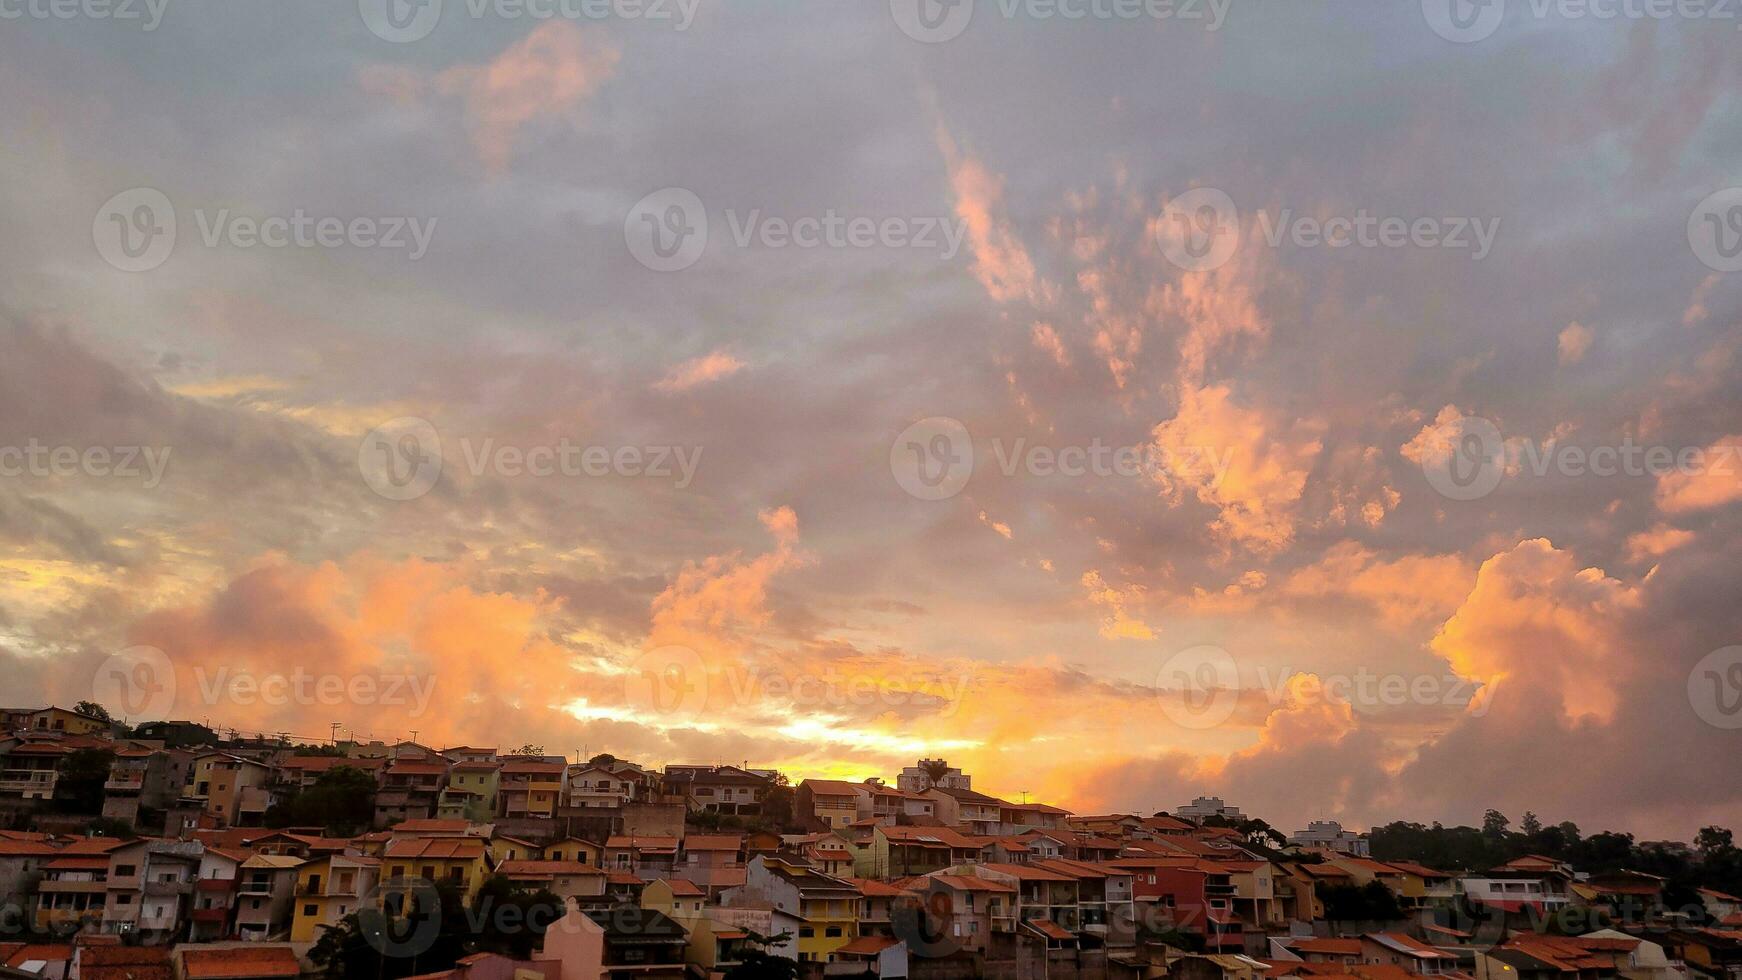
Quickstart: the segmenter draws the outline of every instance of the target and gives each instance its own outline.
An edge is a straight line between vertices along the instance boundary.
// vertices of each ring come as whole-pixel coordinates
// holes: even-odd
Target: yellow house
[[[383,876],[387,881],[417,879],[433,882],[448,881],[455,885],[469,904],[488,875],[486,860],[486,842],[478,837],[402,839],[390,842],[385,850],[381,863]]]
[[[556,861],[575,861],[603,868],[603,846],[595,842],[575,837],[568,837],[543,846],[543,860]]]
[[[331,854],[313,858],[298,868],[293,896],[292,942],[313,942],[319,939],[322,926],[335,926],[348,915],[358,910],[374,891],[380,869],[380,860],[356,855]]]
[[[706,900],[706,892],[694,883],[685,879],[670,879],[660,878],[648,883],[643,890],[640,903],[642,908],[657,911],[687,926],[695,919],[701,916]]]
[[[257,824],[270,804],[270,784],[273,778],[272,768],[258,762],[221,752],[209,752],[196,756],[189,768],[188,782],[184,788],[184,796],[202,801],[206,813],[215,817],[225,826]]]
[[[746,868],[746,885],[728,890],[728,896],[753,898],[770,902],[774,908],[798,918],[801,923],[797,939],[798,960],[804,963],[829,963],[833,953],[857,937],[862,892],[852,882],[820,872],[812,867],[766,856],[757,856]]]
[[[538,759],[519,758],[506,761],[501,767],[498,786],[499,814],[509,818],[553,818],[563,790],[566,773],[566,764]]]
[[[107,733],[110,729],[110,723],[104,720],[70,710],[52,706],[29,714],[27,727],[40,731],[61,732],[78,735],[98,733]]]
[[[448,783],[440,798],[437,816],[442,818],[486,821],[495,816],[498,808],[501,767],[499,763],[484,761],[463,761],[457,763],[450,769]]]
[[[541,845],[523,839],[505,835],[496,835],[491,838],[488,845],[491,865],[497,867],[508,861],[537,861],[543,859],[544,849]]]

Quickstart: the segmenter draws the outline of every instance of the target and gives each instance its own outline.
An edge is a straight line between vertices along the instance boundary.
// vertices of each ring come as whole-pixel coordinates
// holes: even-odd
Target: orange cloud
[[[1454,555],[1408,555],[1389,562],[1378,558],[1374,552],[1350,540],[1332,547],[1320,561],[1292,572],[1280,588],[1285,595],[1302,598],[1347,597],[1373,607],[1388,624],[1400,628],[1450,615],[1468,594],[1474,579],[1474,570],[1462,559]]]
[[[1475,586],[1455,613],[1440,628],[1430,645],[1462,677],[1491,684],[1503,682],[1547,692],[1569,719],[1593,718],[1605,722],[1612,719],[1631,663],[1621,635],[1624,620],[1641,606],[1639,592],[1595,568],[1579,569],[1571,553],[1556,549],[1547,539],[1531,539],[1486,560],[1478,571]]]
[[[1628,537],[1626,544],[1629,560],[1634,561],[1662,556],[1693,541],[1696,535],[1692,532],[1660,523],[1646,531],[1639,532]]]
[[[1045,292],[1029,254],[1003,212],[1003,180],[976,159],[960,152],[953,138],[940,123],[936,136],[944,155],[952,189],[956,198],[956,212],[966,225],[969,242],[974,254],[974,273],[993,300],[1004,303],[1023,298],[1038,303]]]
[[[612,44],[597,41],[567,20],[548,20],[485,65],[456,67],[442,72],[435,81],[439,91],[463,99],[472,141],[487,170],[494,175],[507,170],[520,129],[540,118],[563,116],[591,96],[614,72],[621,54]]]
[[[1656,504],[1665,513],[1679,513],[1708,509],[1742,499],[1742,435],[1730,435],[1703,449],[1697,462],[1687,469],[1677,469],[1659,476],[1656,492]]]
[[[686,361],[674,367],[659,381],[653,385],[656,390],[670,393],[681,392],[722,379],[738,372],[746,366],[744,362],[731,354],[721,351],[715,351],[703,356]]]
[[[1559,361],[1563,366],[1576,363],[1583,359],[1593,342],[1593,335],[1590,330],[1577,322],[1573,322],[1563,329],[1558,336],[1557,344]]]

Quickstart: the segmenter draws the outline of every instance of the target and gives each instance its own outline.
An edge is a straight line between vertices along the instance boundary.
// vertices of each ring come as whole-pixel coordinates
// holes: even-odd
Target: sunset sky
[[[1546,16],[1517,1],[1487,37],[1451,39],[1424,3],[1198,2],[1165,16],[1059,18],[983,0],[942,38],[911,18],[913,1],[662,0],[667,14],[535,17],[475,0],[450,0],[425,37],[392,37],[364,0],[157,0],[159,21],[25,14],[0,24],[0,668],[7,705],[99,699],[133,718],[159,714],[319,739],[340,735],[618,755],[650,764],[744,762],[802,776],[889,777],[921,756],[944,756],[984,791],[1095,812],[1166,809],[1212,792],[1291,831],[1309,819],[1479,821],[1483,808],[1686,839],[1703,823],[1741,824],[1742,645],[1742,271],[1726,270],[1742,182],[1742,60],[1736,21]],[[1439,468],[1469,433],[1497,432],[1505,449],[1492,487],[1446,486]],[[344,241],[271,247],[250,240],[250,222],[340,218]],[[1412,227],[1406,241],[1326,246],[1311,229],[1362,216]],[[350,684],[344,697],[259,697],[229,684],[302,674]],[[649,255],[647,239],[694,220],[707,215],[701,253]],[[164,231],[164,210],[173,207],[173,250],[120,255],[113,235]],[[795,245],[802,218],[876,233]],[[440,445],[432,484],[382,478]],[[1638,467],[1600,476],[1567,460],[1588,460],[1639,449]],[[1229,252],[1180,250],[1186,228],[1222,234]],[[398,248],[357,231],[357,218],[403,229]],[[567,448],[586,464],[529,472]],[[1075,458],[1141,463],[1067,470]]]

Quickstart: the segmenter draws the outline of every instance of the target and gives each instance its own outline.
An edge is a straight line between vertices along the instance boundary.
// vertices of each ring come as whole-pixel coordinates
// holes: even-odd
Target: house
[[[903,929],[902,936],[927,940],[919,951],[929,958],[960,951],[986,955],[999,935],[1014,937],[1018,924],[1015,908],[1016,886],[1011,882],[973,875],[954,874],[946,871],[935,873],[908,883],[906,893],[916,900],[905,913],[923,917],[923,924]]]
[[[149,944],[173,936],[185,925],[205,846],[197,841],[174,841],[140,839],[122,844],[110,851],[102,931],[111,934],[136,934]]]
[[[646,881],[661,877],[669,877],[677,873],[680,838],[663,836],[612,836],[606,841],[603,854],[605,865],[609,870],[631,872]]]
[[[603,965],[599,976],[605,980],[681,980],[688,975],[684,957],[688,942],[688,933],[682,925],[659,912],[630,905],[618,905],[610,908],[589,910],[584,913],[603,930]]]
[[[0,765],[0,797],[28,801],[39,801],[52,799],[58,778],[58,768],[69,750],[65,745],[53,740],[22,740],[13,742],[5,751],[4,763]]]
[[[707,835],[691,834],[681,841],[680,865],[676,874],[710,891],[742,884],[744,880],[745,857],[745,839],[738,835]]]
[[[1455,875],[1435,870],[1415,862],[1401,861],[1388,861],[1388,865],[1401,874],[1401,892],[1398,896],[1400,904],[1407,910],[1426,908],[1448,908],[1456,896]]]
[[[188,780],[182,792],[183,797],[201,802],[204,812],[214,818],[220,826],[259,826],[272,802],[272,787],[277,781],[275,769],[262,763],[226,752],[207,751],[194,756],[188,770]]]
[[[851,971],[852,976],[883,978],[905,978],[909,976],[909,954],[907,944],[890,936],[862,936],[835,950],[833,963],[839,964],[843,974]]]
[[[450,765],[445,759],[416,751],[413,747],[402,747],[405,751],[404,757],[390,758],[382,771],[381,786],[375,797],[374,825],[378,828],[413,819],[429,819],[435,817],[449,775]]]
[[[1522,915],[1529,913],[1554,912],[1570,904],[1566,884],[1571,878],[1563,878],[1558,872],[1503,868],[1461,876],[1456,883],[1458,890],[1472,905],[1490,908],[1505,914]]]
[[[236,935],[243,940],[265,940],[287,931],[291,923],[291,905],[297,882],[297,869],[306,859],[290,855],[254,854],[241,863],[236,918]]]
[[[130,824],[137,823],[141,808],[160,810],[179,799],[187,782],[193,757],[190,752],[125,746],[116,750],[104,788],[103,816]]]
[[[658,911],[676,920],[687,921],[701,916],[706,902],[706,892],[694,883],[682,878],[667,879],[661,878],[649,882],[643,890],[639,904],[644,908]]]
[[[628,776],[621,776],[610,768],[602,765],[581,764],[569,766],[565,805],[574,808],[619,808],[636,797],[636,782]]]
[[[1064,859],[1052,859],[1033,863],[1034,868],[1066,875],[1076,879],[1077,906],[1074,931],[1090,941],[1085,946],[1133,946],[1136,940],[1137,923],[1134,899],[1134,873],[1128,870],[1087,862]]]
[[[506,861],[538,860],[543,858],[545,850],[543,846],[530,840],[502,834],[493,834],[489,841],[488,848],[492,864],[498,865]]]
[[[498,865],[495,872],[514,882],[530,888],[542,888],[564,898],[591,899],[606,895],[607,872],[595,865],[569,860],[507,860]]]
[[[34,881],[48,863],[60,855],[60,851],[44,841],[25,839],[0,839],[0,901],[9,909],[25,909]]]
[[[1077,943],[1076,931],[1080,926],[1078,891],[1078,877],[1074,874],[1023,864],[1003,864],[991,863],[951,869],[950,874],[969,874],[1005,884],[1014,888],[1013,907],[1019,926],[1039,936],[1048,948],[1075,947]]]
[[[191,898],[190,920],[188,938],[189,942],[211,942],[230,938],[235,932],[236,916],[241,865],[251,856],[245,851],[207,846],[203,849]]]
[[[854,856],[855,876],[867,878],[885,878],[924,875],[941,869],[979,861],[981,848],[980,843],[948,828],[940,827],[878,825],[871,828],[870,837],[861,845],[848,844]]]
[[[686,766],[667,766],[664,775],[664,789],[667,794],[683,796],[691,810],[740,815],[760,815],[766,796],[775,783],[768,775],[735,766]]]
[[[555,841],[544,846],[543,857],[547,860],[570,860],[601,867],[605,866],[604,847],[596,842],[571,836]]]
[[[1114,859],[1108,865],[1132,872],[1132,895],[1140,920],[1203,937],[1207,949],[1214,952],[1243,949],[1243,927],[1232,911],[1234,890],[1229,871],[1218,863],[1186,857],[1139,856]]]
[[[880,784],[867,784],[864,796],[870,803],[870,817],[891,823],[915,821],[922,822],[935,817],[936,801],[922,794]]]
[[[1037,803],[1023,803],[1017,804],[1005,803],[1000,806],[1000,834],[1014,835],[1037,829],[1063,831],[1067,829],[1065,821],[1070,815],[1069,811],[1049,805]]]
[[[567,768],[563,762],[531,758],[511,758],[502,762],[498,784],[499,806],[498,811],[501,816],[512,819],[546,819],[554,817],[563,795]]]
[[[381,859],[353,855],[329,854],[311,859],[296,868],[296,884],[293,895],[293,914],[290,938],[292,942],[313,942],[320,938],[321,927],[334,927],[346,916],[356,911],[374,896],[382,868]]]
[[[307,789],[315,785],[321,777],[338,768],[354,769],[373,777],[379,784],[388,761],[384,759],[360,759],[341,756],[313,755],[300,755],[287,758],[278,763],[278,772],[281,781],[296,789]]]
[[[1453,972],[1457,969],[1458,958],[1455,954],[1442,951],[1413,937],[1401,933],[1375,932],[1360,937],[1362,963],[1399,966],[1415,976],[1438,976]]]
[[[186,980],[276,980],[299,977],[301,969],[297,955],[289,945],[244,944],[219,947],[184,947],[178,951],[181,962],[180,976]]]
[[[800,920],[796,947],[797,959],[804,963],[829,963],[833,952],[858,936],[858,911],[862,894],[850,881],[825,874],[809,866],[760,855],[748,864],[746,884],[722,893],[721,904],[725,906],[762,902]]]
[[[1699,888],[1697,893],[1709,917],[1713,920],[1721,923],[1725,920],[1742,912],[1742,899],[1724,892],[1708,888]]]
[[[134,946],[118,944],[85,945],[75,944],[72,974],[83,980],[172,980],[173,972],[170,949],[163,946]]]
[[[862,895],[858,916],[860,936],[875,935],[894,936],[893,925],[892,904],[904,894],[902,888],[892,883],[869,879],[846,878]]]
[[[1569,898],[1573,901],[1604,910],[1612,916],[1626,921],[1646,921],[1660,918],[1664,911],[1664,878],[1627,869],[1613,872],[1593,875],[1568,885]]]
[[[9,976],[42,978],[40,980],[64,980],[69,976],[74,955],[74,946],[65,943],[13,942],[0,942],[0,967],[6,968],[2,975]]]
[[[740,964],[746,952],[761,948],[749,942],[751,931],[720,916],[722,910],[709,908],[706,913],[680,922],[688,931],[688,944],[685,957],[687,963],[709,975],[722,974]],[[796,936],[796,924],[789,930]],[[758,931],[761,936],[773,935]]]
[[[936,816],[941,823],[964,833],[979,836],[992,836],[999,832],[1002,810],[1007,804],[1002,800],[963,787],[935,786],[922,791],[922,795],[934,802]]]
[[[490,829],[488,825],[475,824],[463,819],[415,818],[403,821],[389,828],[387,841],[393,843],[408,840],[430,838],[445,838],[452,839],[472,837],[482,838],[488,836]]]
[[[1302,937],[1276,940],[1306,963],[1315,964],[1330,964],[1343,967],[1351,967],[1362,963],[1364,958],[1363,941],[1359,938]]]
[[[109,860],[106,854],[49,856],[41,866],[41,878],[36,887],[38,898],[35,920],[37,931],[70,935],[89,925],[100,926],[106,901]]]
[[[30,713],[24,720],[22,727],[34,732],[47,732],[81,735],[108,734],[113,724],[105,719],[54,706],[50,706]]]
[[[844,828],[859,818],[859,803],[862,785],[836,780],[805,779],[801,782],[794,795],[794,818],[806,826],[818,830],[832,830]]]
[[[463,819],[476,822],[485,822],[497,814],[500,804],[500,783],[501,765],[493,761],[469,759],[455,762],[449,770],[448,784],[442,791],[437,804],[437,816],[444,819]]]
[[[1673,929],[1664,937],[1666,950],[1670,957],[1686,964],[1689,976],[1711,980],[1742,980],[1742,930],[1714,928]]]
[[[1640,941],[1631,937],[1616,938],[1605,936],[1561,936],[1521,931],[1502,943],[1478,954],[1476,962],[1478,980],[1609,980],[1620,976],[1621,969],[1628,964]]]
[[[487,842],[475,836],[406,839],[391,841],[384,850],[380,865],[384,878],[384,886],[399,887],[395,884],[415,879],[430,882],[446,881],[454,885],[469,904],[490,871],[485,859]]]

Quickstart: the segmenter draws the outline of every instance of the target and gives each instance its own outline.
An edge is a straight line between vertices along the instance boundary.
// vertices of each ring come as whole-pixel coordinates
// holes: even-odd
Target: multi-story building
[[[208,846],[202,852],[190,900],[188,941],[193,942],[209,942],[230,938],[234,933],[242,865],[250,856],[244,851]]]
[[[569,860],[534,860],[522,859],[503,861],[497,865],[496,872],[514,882],[529,888],[543,888],[562,898],[573,898],[585,904],[596,904],[587,901],[604,897],[607,873],[595,865]]]
[[[437,837],[433,838],[402,839],[389,842],[380,861],[385,884],[389,886],[411,879],[433,882],[446,881],[455,886],[469,904],[488,875],[485,840],[475,837]]]
[[[383,827],[395,822],[411,819],[429,819],[435,816],[443,790],[447,783],[450,766],[445,760],[431,755],[407,753],[405,758],[390,759],[381,778],[381,789],[376,793],[374,822],[376,827]]]
[[[726,906],[765,903],[800,920],[796,953],[799,962],[825,964],[831,961],[832,954],[858,936],[858,911],[862,894],[850,881],[824,874],[809,866],[759,855],[748,864],[745,885],[722,892],[721,904]]]
[[[566,768],[562,762],[543,759],[511,758],[502,763],[499,783],[500,815],[509,819],[553,818],[562,799]]]
[[[644,881],[674,876],[678,869],[679,838],[664,836],[614,836],[607,839],[603,852],[603,861],[608,870],[632,873]]]
[[[949,766],[944,759],[921,759],[917,765],[904,768],[897,777],[897,788],[915,793],[923,793],[930,789],[939,788],[962,790],[971,790],[971,778],[960,770]]]
[[[107,896],[108,856],[99,854],[57,856],[49,858],[41,866],[41,878],[36,887],[38,899],[35,919],[37,931],[53,931],[65,935],[72,934],[87,926],[101,927]]]
[[[946,868],[978,861],[981,855],[981,843],[948,828],[923,826],[876,825],[870,828],[870,834],[857,843],[849,842],[854,858],[854,875],[866,878],[893,878],[923,875]]]
[[[1367,835],[1344,829],[1338,821],[1332,820],[1310,821],[1307,828],[1290,836],[1288,841],[1291,845],[1333,851],[1358,857],[1367,857],[1370,853],[1370,840]]]
[[[293,896],[297,883],[297,868],[304,863],[304,858],[288,855],[254,854],[241,864],[238,888],[236,920],[236,935],[243,940],[266,940],[285,933],[291,925]]]
[[[1201,796],[1195,798],[1191,803],[1177,807],[1174,811],[1175,817],[1195,823],[1199,823],[1212,816],[1237,821],[1244,819],[1244,815],[1239,807],[1229,806],[1221,797]]]
[[[260,762],[225,752],[208,751],[193,756],[182,797],[201,802],[205,813],[215,819],[220,826],[260,826],[272,802],[271,789],[276,780],[274,769]]]
[[[9,739],[10,745],[4,749],[4,762],[0,764],[0,798],[36,802],[52,799],[58,778],[58,769],[65,755],[70,751],[67,746],[56,740],[27,740]]]
[[[313,858],[296,868],[296,882],[292,899],[293,912],[290,939],[293,943],[313,942],[320,938],[321,927],[335,927],[348,915],[358,910],[374,895],[382,864],[381,859],[356,855],[328,854]]]
[[[994,836],[1000,832],[1002,809],[1009,804],[1004,801],[969,789],[944,786],[923,790],[923,795],[934,802],[936,818],[944,824],[964,833],[982,836]]]
[[[666,767],[662,788],[667,795],[683,796],[692,810],[737,815],[759,815],[762,811],[762,805],[774,783],[767,775],[735,766],[709,766],[680,765]]]
[[[806,779],[801,782],[794,795],[794,818],[811,829],[828,831],[843,828],[859,819],[860,800],[864,785],[837,780]]]
[[[745,839],[740,835],[692,835],[685,836],[681,843],[680,862],[675,873],[700,887],[711,894],[723,888],[741,885],[745,879]]]
[[[611,808],[620,807],[636,798],[636,783],[632,777],[618,774],[606,766],[581,764],[568,767],[566,805],[572,808]]]
[[[116,750],[104,788],[103,816],[130,824],[137,823],[141,809],[163,810],[180,797],[189,778],[192,754],[179,750],[124,747]]]
[[[473,758],[454,762],[449,772],[448,782],[439,799],[437,816],[442,819],[463,819],[475,821],[486,821],[498,813],[501,763]]]
[[[102,930],[111,934],[138,934],[147,942],[157,942],[174,935],[185,925],[205,847],[200,842],[141,839],[126,843],[110,851]]]

